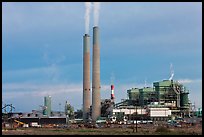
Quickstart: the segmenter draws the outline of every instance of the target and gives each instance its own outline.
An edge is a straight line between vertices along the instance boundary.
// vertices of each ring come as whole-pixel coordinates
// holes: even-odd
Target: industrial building
[[[183,85],[178,82],[171,80],[164,80],[162,81],[153,83],[153,89],[152,87],[148,87],[140,88],[142,89],[136,88],[128,89],[127,91],[128,99],[127,99],[122,102],[116,104],[116,107],[127,105],[129,106],[131,105],[144,106],[153,104],[158,103],[161,105],[163,105],[171,108],[172,109],[178,109],[185,110],[189,108],[189,101],[188,97],[189,91]]]
[[[100,109],[101,113],[99,117],[95,120],[101,120],[99,119],[105,118],[110,121],[113,117],[116,121],[133,120],[149,120],[154,122],[155,121],[168,121],[169,119],[173,119],[177,117],[188,117],[192,115],[191,104],[191,103],[188,96],[189,94],[189,90],[183,85],[177,81],[171,79],[169,80],[165,80],[153,83],[153,87],[133,88],[127,90],[127,99],[123,99],[119,102],[115,103],[114,101],[115,97],[114,92],[114,85],[111,85],[111,95],[109,99],[101,99],[101,107]],[[89,115],[93,114],[93,107],[91,104]]]
[[[154,82],[152,87],[136,88],[132,88],[127,90],[127,99],[124,99],[114,105],[114,109],[112,109],[112,115],[113,115],[117,116],[120,112],[120,115],[127,116],[129,120],[134,115],[140,116],[139,119],[144,118],[144,117],[150,119],[154,121],[159,121],[171,119],[176,117],[180,117],[189,116],[191,112],[190,108],[191,104],[188,97],[189,91],[190,90],[187,90],[185,86],[184,86],[178,82],[173,80],[162,80],[164,81]]]
[[[7,124],[5,123],[10,124],[10,127],[15,127],[16,124],[19,124],[16,126],[21,126],[21,127],[25,126],[26,127],[45,127],[49,125],[55,126],[54,125],[58,126],[59,125],[63,125],[67,124],[69,120],[74,119],[74,109],[66,100],[65,107],[65,111],[54,111],[51,109],[51,105],[52,99],[51,101],[51,96],[45,96],[44,99],[44,105],[40,105],[40,110],[32,110],[32,112],[27,112],[21,113],[23,112],[17,112],[13,113],[11,112],[7,113],[3,113],[2,118],[2,123]]]

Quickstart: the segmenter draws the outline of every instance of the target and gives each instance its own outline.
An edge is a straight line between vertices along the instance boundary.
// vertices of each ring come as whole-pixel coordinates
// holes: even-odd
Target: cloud
[[[71,81],[78,79],[80,77],[81,79],[81,75],[79,75],[83,73],[75,73],[81,71],[82,63],[70,63],[65,65],[59,64],[54,64],[58,62],[49,62],[51,63],[47,65],[49,66],[43,67],[37,67],[22,69],[11,70],[7,70],[2,72],[3,78],[3,82],[11,81],[14,82],[33,82],[38,83],[42,82],[44,83],[51,82],[58,83],[58,82]]]
[[[37,97],[42,97],[48,95],[54,95],[66,93],[75,92],[81,92],[82,86],[82,84],[81,83],[77,84],[53,84],[55,85],[47,84],[42,84],[24,83],[6,83],[2,85],[3,89],[3,93],[10,95],[6,97],[11,98],[17,98],[20,93],[20,95],[25,94],[29,94],[30,96]]]
[[[83,91],[82,82],[80,83],[74,83],[54,84],[43,84],[35,83],[24,82],[20,83],[3,83],[2,88],[2,100],[5,102],[13,102],[14,105],[19,109],[23,109],[27,111],[32,108],[32,109],[36,108],[39,105],[40,101],[42,106],[43,101],[43,97],[49,95],[52,97],[53,104],[53,108],[55,111],[58,107],[58,103],[62,101],[62,105],[67,99],[75,108],[76,109],[80,109],[82,104],[82,95]],[[145,85],[141,84],[125,84],[119,85],[115,84],[115,90],[116,102],[119,102],[121,98],[122,99],[126,98],[126,93],[127,89],[129,89],[133,87],[142,87]],[[108,98],[110,98],[111,91],[110,89],[110,85],[106,84],[102,84],[101,87],[101,99]],[[26,108],[20,104],[23,102],[21,101],[26,102]],[[91,94],[90,98],[90,100],[92,96]]]
[[[58,81],[59,79],[60,72],[58,71],[60,71],[59,69],[59,65],[61,62],[62,64],[64,60],[65,61],[66,58],[64,54],[63,56],[63,53],[59,54],[60,53],[56,54],[52,49],[51,51],[49,47],[48,49],[48,44],[45,45],[45,50],[43,54],[43,59],[46,64],[46,66],[47,64],[49,68],[51,68],[50,74],[51,76],[52,81]]]
[[[178,79],[177,81],[183,84],[194,83],[201,83],[203,81],[200,79]]]
[[[35,109],[39,104],[43,105],[43,100],[44,96],[51,95],[52,99],[52,102],[53,110],[57,110],[59,106],[58,105],[60,102],[62,105],[68,100],[73,107],[74,105],[75,111],[76,109],[80,109],[82,108],[83,90],[83,86],[82,82],[73,83],[53,84],[40,84],[34,83],[25,82],[21,83],[3,83],[2,88],[2,99],[3,101],[8,103],[12,102],[16,107],[17,108],[25,111],[29,111],[31,109]],[[183,82],[184,86],[188,86],[188,88],[190,91],[189,99],[190,97],[191,102],[196,102],[197,106],[202,106],[202,98],[200,88],[202,80],[198,79],[194,80],[186,79],[181,79],[178,81]],[[122,98],[123,99],[127,99],[127,90],[133,88],[142,88],[146,86],[149,87],[153,87],[153,85],[148,83],[149,84],[139,83],[125,83],[121,84],[116,82],[114,84],[114,92],[116,99],[115,98],[116,103],[120,102]],[[106,84],[102,83],[101,86],[101,99],[110,98],[111,91],[110,86],[110,84]],[[92,95],[91,94],[90,99],[91,100],[92,99]],[[26,101],[26,105],[22,104],[25,103]]]
[[[187,86],[187,90],[189,90],[189,98],[191,103],[195,103],[196,105],[196,107],[202,107],[202,79],[194,79],[185,78],[181,79],[178,79],[177,81],[184,85],[186,88]]]
[[[63,104],[64,104],[67,99],[75,108],[79,108],[81,107],[82,99],[82,83],[78,83],[60,84],[44,84],[24,83],[3,83],[2,97],[2,101],[5,103],[11,103],[16,107],[16,111],[30,111],[34,109],[38,108],[39,105],[43,105],[43,101],[44,97],[50,95],[52,98],[52,110],[57,110],[59,102]]]
[[[82,23],[83,18],[82,14],[78,14],[79,12],[83,13],[83,8],[81,8],[82,4],[77,3],[59,2],[54,3],[50,2],[42,3],[22,3],[24,2],[20,3],[11,2],[9,3],[4,3],[2,6],[2,11],[3,15],[2,20],[3,28],[5,27],[6,28],[4,32],[15,35],[19,33],[28,33],[33,32],[40,33],[39,31],[40,29],[41,33],[46,32],[68,29],[70,30],[74,30],[74,29],[73,27],[68,27],[71,26],[82,25],[80,24],[81,23],[77,24],[74,22],[79,22],[79,19]],[[75,29],[80,28],[80,26],[79,26],[75,28]],[[54,20],[52,19],[55,18]]]
[[[10,80],[14,80],[15,82],[15,78],[18,82],[19,81],[23,80],[30,81],[28,80],[32,81],[36,81],[38,79],[50,79],[48,78],[53,77],[53,73],[57,71],[55,67],[56,66],[50,66],[46,67],[32,68],[26,69],[12,70],[4,71],[3,73],[3,77],[5,81]]]

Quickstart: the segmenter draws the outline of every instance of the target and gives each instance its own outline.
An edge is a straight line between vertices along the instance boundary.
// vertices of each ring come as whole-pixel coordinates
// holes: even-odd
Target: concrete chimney
[[[93,29],[93,59],[92,64],[93,62],[92,69],[92,121],[95,122],[96,122],[97,118],[101,115],[101,107],[100,90],[101,86],[100,85],[100,53],[99,36],[99,29],[96,25]]]
[[[87,34],[86,33],[83,37],[83,119],[85,123],[88,119],[88,117],[90,109],[90,36]]]

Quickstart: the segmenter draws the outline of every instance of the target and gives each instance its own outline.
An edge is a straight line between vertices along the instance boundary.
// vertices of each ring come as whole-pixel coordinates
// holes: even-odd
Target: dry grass
[[[202,127],[180,128],[173,128],[169,129],[161,127],[157,127],[151,128],[153,127],[149,128],[138,128],[138,132],[133,132],[133,129],[131,128],[103,128],[99,129],[93,128],[85,128],[69,129],[49,128],[21,128],[13,130],[2,130],[2,134],[5,135],[202,135]]]

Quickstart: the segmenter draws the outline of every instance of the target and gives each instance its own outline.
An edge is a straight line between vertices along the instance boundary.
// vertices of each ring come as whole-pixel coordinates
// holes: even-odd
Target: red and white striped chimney
[[[112,99],[116,98],[114,96],[114,85],[111,85],[111,99]]]

